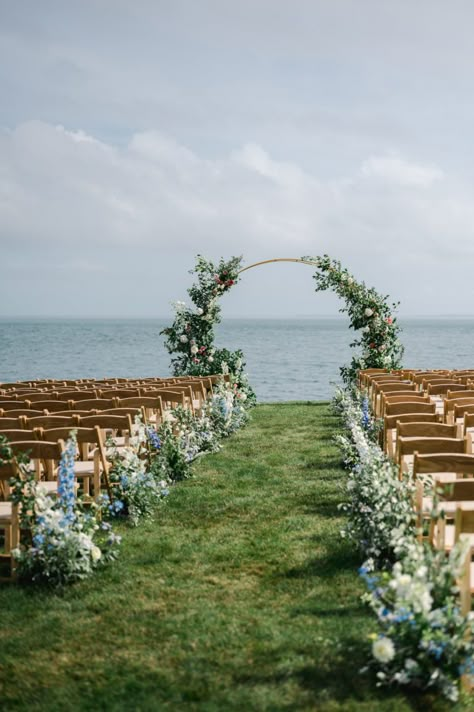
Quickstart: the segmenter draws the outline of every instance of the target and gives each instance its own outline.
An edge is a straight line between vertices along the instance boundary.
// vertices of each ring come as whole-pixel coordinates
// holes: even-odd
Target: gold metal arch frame
[[[266,264],[278,262],[293,262],[305,264],[313,267],[317,267],[317,265],[314,261],[310,261],[299,258],[276,258],[274,259],[266,260],[254,263],[241,269],[238,273],[239,275],[248,270],[255,267]]]

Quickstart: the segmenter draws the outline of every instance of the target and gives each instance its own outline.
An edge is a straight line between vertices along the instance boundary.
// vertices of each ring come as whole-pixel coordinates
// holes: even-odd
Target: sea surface
[[[170,358],[164,347],[160,330],[169,324],[170,320],[136,319],[25,319],[0,319],[0,382],[41,378],[67,378],[119,376],[126,377],[164,376],[170,374]],[[349,362],[351,355],[350,343],[355,336],[343,318],[320,318],[297,319],[227,319],[217,327],[217,345],[231,349],[241,348],[245,354],[249,378],[261,402],[329,399],[339,378],[339,367]],[[404,365],[408,367],[457,368],[474,368],[474,318],[415,318],[400,320],[403,331],[401,337],[405,347]]]

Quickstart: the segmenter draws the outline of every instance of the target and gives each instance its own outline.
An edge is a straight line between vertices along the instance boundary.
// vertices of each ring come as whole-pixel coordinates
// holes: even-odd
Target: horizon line
[[[19,315],[0,315],[0,321],[19,320],[91,320],[129,320],[133,319],[148,320],[167,320],[173,317],[173,314],[144,315],[136,314],[125,316],[121,315],[105,314],[92,316],[87,314],[81,315],[59,314],[55,315],[49,314],[42,315],[36,314],[23,314]],[[282,315],[268,314],[248,315],[240,314],[223,317],[222,321],[236,320],[289,319],[311,319],[330,318],[342,320],[348,320],[347,316],[336,313],[312,314],[300,314],[295,313]],[[474,318],[474,314],[462,313],[415,313],[411,314],[396,315],[399,320],[418,318],[456,318],[461,319],[470,318]]]

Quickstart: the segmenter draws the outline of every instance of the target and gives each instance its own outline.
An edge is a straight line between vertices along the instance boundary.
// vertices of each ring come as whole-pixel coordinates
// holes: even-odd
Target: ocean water
[[[128,377],[165,376],[170,374],[170,358],[164,348],[160,330],[170,324],[169,320],[136,319],[1,319],[0,324],[0,382],[41,378],[68,378],[118,376]],[[318,400],[331,398],[334,383],[339,380],[339,367],[349,362],[351,355],[350,343],[354,335],[343,318],[290,319],[228,319],[218,326],[216,344],[231,349],[241,348],[245,353],[249,378],[261,402],[292,400]],[[402,339],[405,346],[404,364],[408,367],[457,368],[474,368],[474,318],[412,318],[400,321],[403,328]]]

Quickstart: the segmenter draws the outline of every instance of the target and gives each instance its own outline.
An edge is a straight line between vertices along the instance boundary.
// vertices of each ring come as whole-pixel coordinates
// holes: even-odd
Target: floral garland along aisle
[[[365,561],[359,571],[368,589],[364,599],[377,618],[379,632],[372,635],[372,660],[367,669],[375,669],[378,685],[399,685],[440,691],[450,701],[458,700],[461,675],[474,675],[474,619],[461,615],[458,582],[462,575],[467,553],[467,542],[460,542],[447,554],[417,540],[416,520],[412,504],[413,486],[409,476],[400,482],[396,465],[385,456],[378,443],[378,427],[370,412],[366,395],[356,388],[337,391],[333,406],[342,418],[346,432],[336,437],[350,472],[346,485],[347,502],[341,505],[348,519],[343,535],[356,545]],[[435,520],[441,515],[433,492],[434,502],[431,518]]]

